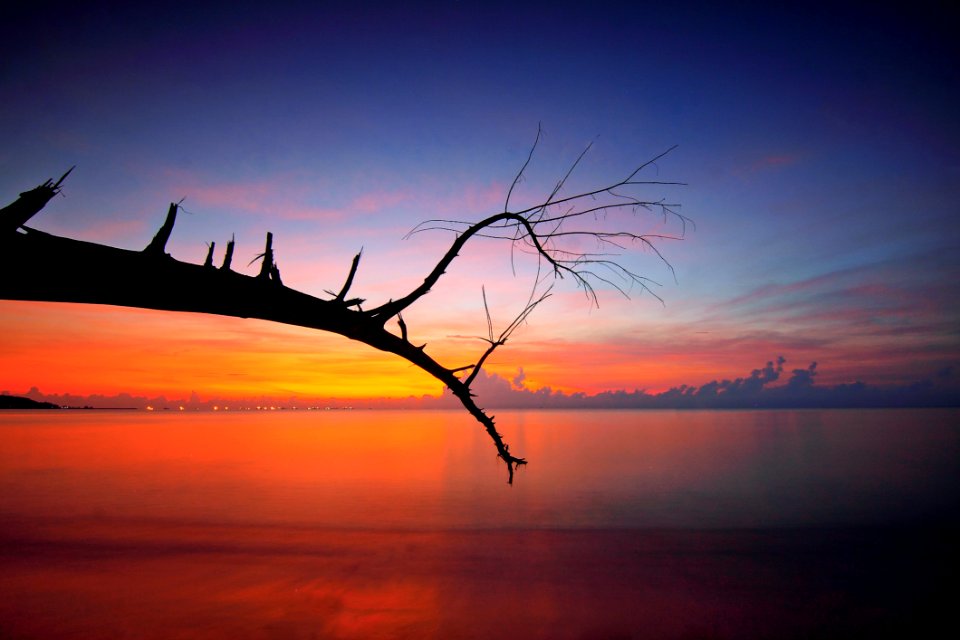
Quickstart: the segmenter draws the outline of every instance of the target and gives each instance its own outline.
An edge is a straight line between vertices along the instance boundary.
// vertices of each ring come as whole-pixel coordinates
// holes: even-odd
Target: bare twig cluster
[[[462,241],[450,249],[457,252],[470,236],[507,240],[512,250],[535,255],[539,261],[545,262],[555,277],[571,276],[595,306],[599,303],[596,288],[598,284],[609,286],[628,297],[635,287],[663,301],[650,287],[658,283],[627,268],[620,260],[624,252],[637,247],[651,251],[674,274],[673,267],[656,246],[657,241],[682,239],[692,221],[679,212],[680,204],[663,199],[649,200],[635,193],[645,187],[656,186],[685,185],[681,182],[640,179],[640,175],[676,148],[672,147],[634,169],[627,177],[612,184],[569,195],[564,194],[566,185],[593,144],[586,147],[544,200],[536,205],[511,211],[510,201],[514,191],[523,178],[542,136],[539,130],[525,162],[514,178],[506,196],[503,212],[476,223],[453,219],[431,219],[418,224],[407,236],[427,231],[443,230],[456,233]],[[636,215],[641,212],[658,214],[665,222],[672,218],[680,223],[681,229],[678,235],[638,233],[622,229],[623,219],[612,221],[615,226],[610,231],[603,228],[609,217],[618,214]],[[591,241],[598,248],[594,253],[575,249],[584,239]]]

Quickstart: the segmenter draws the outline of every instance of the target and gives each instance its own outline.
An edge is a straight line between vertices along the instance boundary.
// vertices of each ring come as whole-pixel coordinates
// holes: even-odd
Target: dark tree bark
[[[216,243],[215,242],[211,242],[208,247],[208,251],[203,265],[206,268],[213,268],[213,260]]]
[[[56,184],[49,180],[0,210],[0,299],[88,303],[255,318],[335,333],[405,359],[443,383],[485,429],[506,466],[511,484],[516,466],[526,464],[526,460],[511,453],[490,416],[476,404],[471,386],[485,362],[550,294],[550,288],[538,274],[526,305],[499,335],[495,335],[488,309],[487,348],[473,364],[449,368],[429,356],[424,347],[411,344],[401,312],[429,292],[469,240],[475,237],[499,238],[537,257],[544,270],[557,277],[571,276],[595,304],[595,283],[607,283],[626,295],[633,285],[647,292],[653,282],[623,267],[610,252],[634,243],[651,249],[662,259],[652,241],[667,237],[636,234],[621,228],[605,232],[594,223],[596,218],[615,212],[645,209],[676,218],[684,227],[688,220],[664,200],[645,200],[626,194],[631,187],[681,183],[637,180],[636,175],[664,154],[637,168],[625,179],[600,188],[568,196],[560,194],[581,156],[541,205],[510,212],[510,197],[531,158],[515,177],[502,211],[476,223],[454,220],[432,220],[421,224],[410,234],[442,228],[456,233],[453,243],[420,285],[405,295],[368,310],[361,310],[362,298],[346,298],[358,268],[361,254],[354,256],[344,286],[330,299],[320,299],[282,285],[272,249],[272,234],[268,232],[259,275],[254,277],[230,271],[234,240],[230,240],[222,268],[212,268],[212,247],[203,266],[181,262],[164,253],[174,226],[178,204],[171,204],[164,224],[144,251],[133,251],[56,236],[22,226],[58,193],[66,173]],[[563,241],[585,238],[595,241],[600,251],[589,253],[563,248]],[[400,336],[385,328],[393,317],[397,320]]]
[[[232,259],[235,247],[235,239],[232,237],[228,243],[226,249],[224,259],[221,268],[223,270],[230,270],[232,262]]]
[[[75,167],[71,167],[55,184],[51,179],[31,190],[21,193],[18,199],[0,210],[0,234],[6,235],[17,230],[41,210],[58,192],[62,183]]]
[[[177,203],[171,203],[168,210],[164,223],[144,250],[144,253],[154,256],[161,256],[166,255],[166,245],[172,233],[175,224],[177,213],[179,207]]]

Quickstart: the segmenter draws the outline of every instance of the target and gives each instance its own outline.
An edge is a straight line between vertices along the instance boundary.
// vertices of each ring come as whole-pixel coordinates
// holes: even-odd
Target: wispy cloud
[[[796,165],[801,162],[803,156],[800,152],[784,151],[775,151],[764,153],[753,153],[741,158],[732,170],[733,174],[741,179],[748,180],[762,173],[779,170]]]
[[[53,225],[50,230],[55,233],[66,233],[71,237],[76,239],[109,244],[120,243],[132,237],[140,236],[147,237],[150,232],[146,220],[141,218],[119,219],[104,219],[100,218],[87,222],[82,228],[65,230],[58,228],[60,225]]]
[[[960,355],[960,338],[950,328],[960,322],[960,306],[956,303],[956,283],[951,281],[953,270],[942,266],[942,257],[919,256],[837,269],[797,280],[764,284],[742,294],[715,303],[704,309],[697,323],[714,331],[717,338],[775,335],[773,349],[797,356],[787,345],[792,344],[809,356],[815,351],[831,361],[831,369],[849,371],[858,363],[876,362],[882,356],[887,367],[904,375],[916,375],[919,367],[934,368],[941,361]],[[905,277],[903,263],[909,261],[921,276]],[[783,346],[777,350],[775,344],[780,341]]]
[[[360,213],[367,213],[378,212],[398,205],[413,199],[413,195],[407,191],[371,191],[362,194],[354,198],[348,206],[347,209]]]
[[[167,171],[165,192],[184,194],[186,209],[208,207],[225,210],[237,214],[253,214],[269,216],[274,219],[295,220],[340,221],[346,214],[340,208],[308,204],[317,196],[308,186],[289,176],[278,176],[264,179],[236,181],[218,181],[179,171]]]

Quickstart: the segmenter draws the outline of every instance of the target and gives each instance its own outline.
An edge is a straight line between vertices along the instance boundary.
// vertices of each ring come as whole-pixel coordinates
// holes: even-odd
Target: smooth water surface
[[[512,449],[531,460],[511,485],[483,430],[460,412],[373,411],[173,412],[36,411],[0,413],[0,637],[279,637],[328,638],[459,637],[637,638],[650,637],[841,637],[892,629],[907,632],[938,616],[947,579],[957,569],[953,544],[960,501],[960,412],[953,410],[705,411],[499,412],[498,423]]]

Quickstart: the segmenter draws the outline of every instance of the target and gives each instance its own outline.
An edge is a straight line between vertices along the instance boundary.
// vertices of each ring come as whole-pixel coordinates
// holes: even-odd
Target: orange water
[[[0,637],[278,637],[360,638],[537,637],[765,637],[910,628],[920,610],[929,619],[947,574],[956,567],[952,549],[960,494],[960,411],[500,412],[498,423],[512,449],[531,460],[511,485],[484,432],[460,412],[19,412],[0,415]]]

